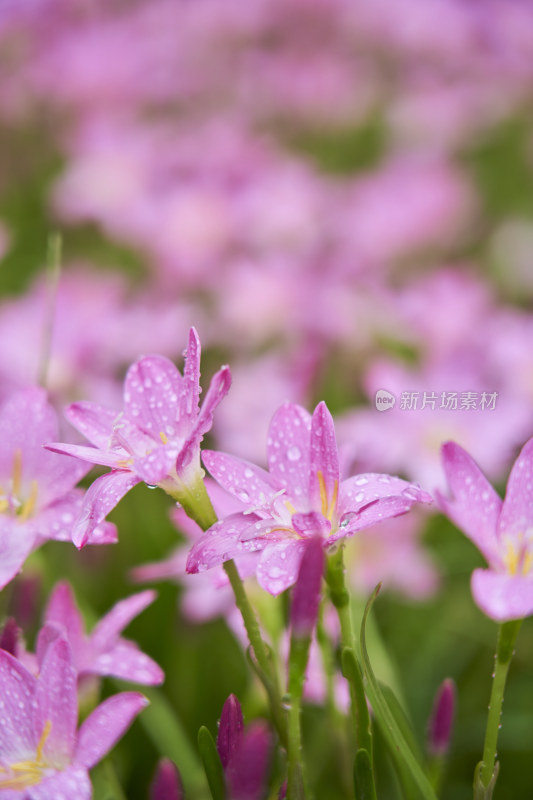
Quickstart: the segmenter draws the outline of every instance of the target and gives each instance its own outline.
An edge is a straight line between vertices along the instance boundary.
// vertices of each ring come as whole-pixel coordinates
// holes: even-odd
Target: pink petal
[[[193,326],[189,332],[187,349],[185,352],[185,360],[183,376],[178,404],[178,417],[180,428],[180,432],[183,436],[189,431],[196,418],[198,413],[200,390],[200,368],[201,346],[198,334]]]
[[[342,517],[338,528],[327,540],[327,545],[331,545],[340,539],[351,535],[358,531],[371,527],[385,520],[406,514],[417,500],[409,493],[404,495],[394,495],[377,499],[357,511],[348,511]]]
[[[265,547],[268,542],[284,540],[288,537],[293,538],[297,538],[292,525],[284,525],[277,522],[272,516],[265,519],[260,519],[240,534],[240,541],[248,543],[253,542],[257,545],[257,549],[261,549],[259,545],[263,541]],[[294,516],[304,518],[308,515],[292,515]]]
[[[252,550],[261,549],[267,543],[255,540],[248,544],[240,541],[240,537],[255,525],[262,522],[259,517],[253,514],[248,515],[234,514],[216,523],[194,544],[187,559],[186,572],[190,574],[204,571]]]
[[[309,495],[315,508],[320,508],[322,499],[318,477],[318,471],[323,476],[328,504],[329,505],[337,493],[339,481],[339,466],[338,451],[333,420],[331,414],[323,401],[317,405],[312,417],[310,443],[310,478]],[[325,514],[327,509],[323,509]]]
[[[506,492],[498,524],[498,536],[507,535],[519,537],[523,535],[525,531],[533,526],[533,437],[525,444],[513,466],[508,480]]]
[[[4,766],[34,757],[38,740],[35,736],[32,717],[32,705],[37,683],[37,679],[27,671],[21,663],[8,653],[0,650],[0,697],[2,701],[0,708],[0,764]]]
[[[152,590],[145,590],[120,601],[105,615],[95,627],[90,636],[90,644],[93,649],[103,651],[114,645],[120,634],[126,626],[156,599],[156,593]]]
[[[72,538],[75,545],[80,548],[86,544],[95,528],[100,524],[105,517],[118,503],[128,491],[140,482],[140,478],[130,471],[114,470],[97,479],[88,489],[84,498],[79,517],[73,529]]]
[[[291,521],[294,529],[300,536],[307,537],[312,537],[317,536],[325,538],[330,534],[331,528],[331,523],[321,514],[317,512],[293,514]]]
[[[533,576],[510,575],[489,570],[477,569],[472,573],[471,587],[474,600],[481,610],[489,617],[500,622],[528,617],[533,614]]]
[[[280,487],[267,471],[249,462],[225,453],[215,451],[205,450],[202,453],[202,460],[211,474],[222,487],[244,503],[251,505],[263,505]]]
[[[44,616],[45,623],[61,626],[64,629],[72,650],[74,662],[77,662],[85,643],[85,635],[84,624],[71,587],[66,581],[60,581],[55,587],[50,597]]]
[[[160,446],[155,445],[152,450],[144,455],[135,458],[132,467],[136,474],[145,482],[149,485],[158,485],[169,473],[173,467],[176,459],[175,451],[162,445]]]
[[[109,675],[125,680],[147,685],[159,685],[165,681],[164,673],[157,663],[141,651],[135,643],[123,639],[104,653],[96,656],[87,666],[87,671],[104,676]]]
[[[46,392],[38,387],[12,393],[0,408],[0,440],[2,444],[0,451],[0,483],[11,476],[13,468],[13,454],[17,448],[24,456],[22,465],[23,475],[35,477],[41,472],[42,452],[40,447],[44,442],[57,438],[58,428],[57,417],[52,407],[48,404]]]
[[[211,429],[213,422],[213,417],[215,409],[228,392],[231,384],[231,376],[229,367],[224,367],[214,375],[198,415],[181,449],[176,462],[176,469],[179,475],[191,462],[203,439],[203,435]]]
[[[26,559],[32,550],[36,541],[36,534],[32,519],[21,525],[17,520],[4,515],[0,515],[0,588],[4,588],[20,571]]]
[[[310,465],[309,460],[311,417],[305,409],[295,404],[286,403],[278,409],[271,422],[267,441],[269,470],[271,474],[280,485],[286,488],[291,499],[297,502],[301,498],[297,510],[308,510],[308,500]]]
[[[87,771],[85,768],[77,766],[71,766],[63,770],[43,779],[40,784],[28,788],[24,798],[28,797],[28,800],[48,800],[62,798],[70,800],[91,800],[93,795],[91,782]]]
[[[74,762],[90,769],[103,758],[121,737],[131,724],[136,715],[148,705],[147,699],[141,694],[134,692],[123,692],[107,699],[96,708],[84,722],[79,731],[77,745]]]
[[[160,438],[161,432],[170,439],[176,435],[176,425],[178,398],[182,388],[182,377],[173,362],[162,356],[153,355],[141,358],[132,365],[127,372],[124,389],[125,416],[142,430],[156,439]]]
[[[458,445],[451,441],[442,446],[443,464],[451,494],[451,499],[445,498],[440,492],[436,493],[437,502],[442,511],[466,534],[490,563],[499,562],[499,545],[496,534],[498,520],[502,506],[502,501],[470,455]]]
[[[92,463],[115,468],[124,462],[125,457],[124,453],[108,450],[104,450],[93,447],[65,443],[47,442],[44,446],[46,450],[51,452],[70,456]]]
[[[47,724],[51,723],[50,732],[45,742],[43,752],[46,762],[58,768],[64,768],[71,760],[76,740],[76,732],[78,712],[77,703],[77,675],[72,663],[72,655],[70,646],[64,638],[58,638],[48,646],[42,664],[35,694],[34,727],[38,740]]]
[[[40,672],[46,655],[50,646],[59,638],[65,638],[65,632],[62,626],[51,623],[46,623],[38,633],[36,645],[36,659],[37,671]]]
[[[321,590],[325,559],[322,538],[317,536],[308,540],[301,561],[297,581],[294,587],[290,614],[292,633],[293,637],[311,637],[318,617],[318,613],[321,596]]]
[[[72,425],[97,448],[104,451],[109,449],[110,439],[115,424],[119,421],[121,414],[115,410],[108,409],[92,402],[85,401],[71,404],[65,411],[65,415]]]
[[[270,544],[263,552],[257,570],[257,578],[260,585],[271,594],[275,596],[284,591],[296,581],[306,544],[304,540],[290,539],[282,542]]]

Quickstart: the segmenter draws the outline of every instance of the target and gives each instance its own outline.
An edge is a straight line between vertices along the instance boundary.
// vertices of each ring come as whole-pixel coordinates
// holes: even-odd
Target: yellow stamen
[[[20,448],[17,448],[14,453],[13,464],[12,491],[13,495],[18,496],[20,495],[22,472],[22,452]]]
[[[51,720],[47,720],[37,747],[35,761],[23,761],[12,764],[7,768],[0,767],[0,789],[22,789],[40,783],[42,776],[42,770],[47,766],[43,759],[43,752],[45,744],[49,736],[52,726]]]
[[[162,430],[159,434],[162,442],[165,446],[168,442],[168,438],[164,432]]]
[[[335,512],[337,504],[338,496],[338,489],[339,487],[337,478],[334,482],[334,488],[331,503],[328,510],[327,518],[331,521]]]
[[[317,475],[319,486],[321,502],[321,512],[324,517],[331,521],[335,512],[338,498],[338,480],[335,478],[333,493],[331,503],[328,500],[327,491],[324,476],[321,470],[317,470]]]
[[[327,517],[328,511],[328,503],[327,494],[324,476],[321,470],[317,470],[317,475],[319,486],[321,502],[321,512],[324,517]]]
[[[127,459],[122,459],[117,462],[117,467],[120,469],[126,469],[133,464],[134,460],[133,458],[129,458]]]
[[[19,514],[19,520],[22,522],[26,521],[32,514],[35,508],[37,499],[38,491],[38,484],[36,480],[32,480],[31,485],[31,489],[30,494],[28,498],[21,508]]]
[[[39,742],[37,748],[37,763],[42,763],[42,755],[44,747],[51,731],[52,725],[51,720],[47,720],[44,726],[42,734]]]
[[[518,570],[519,560],[519,556],[513,544],[514,543],[509,542],[506,547],[506,550],[503,559],[503,561],[508,573],[511,575],[515,575]]]
[[[0,501],[0,513],[4,513],[9,510],[10,507],[9,502],[7,498],[3,497]]]
[[[289,500],[285,500],[284,503],[285,506],[291,515],[297,513],[296,510],[292,504]]]

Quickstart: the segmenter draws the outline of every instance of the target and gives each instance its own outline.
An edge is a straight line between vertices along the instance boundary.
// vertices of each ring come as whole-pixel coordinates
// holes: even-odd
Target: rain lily
[[[203,404],[199,408],[200,383],[200,341],[195,330],[191,327],[183,377],[170,360],[161,356],[149,356],[139,359],[128,369],[124,389],[124,411],[119,413],[90,402],[74,403],[66,410],[70,422],[91,441],[94,447],[63,444],[48,444],[49,449],[95,463],[111,467],[111,471],[97,479],[88,490],[81,514],[74,528],[73,539],[78,548],[84,546],[94,528],[132,487],[142,481],[151,486],[159,486],[185,505],[204,478],[199,459],[201,440],[212,424],[214,410],[228,391],[230,383],[229,367],[223,367],[213,378]]]
[[[504,501],[502,501],[471,456],[457,444],[448,441],[442,448],[443,464],[451,494],[450,499],[437,492],[439,507],[476,545],[488,563],[489,569],[478,568],[473,572],[471,586],[475,602],[488,617],[501,622],[527,617],[533,613],[533,507],[532,503],[533,469],[533,438],[524,445],[511,471]]]
[[[90,635],[85,635],[83,620],[77,607],[71,587],[67,582],[60,582],[55,588],[49,601],[45,614],[45,625],[39,636],[37,646],[38,654],[41,647],[45,645],[51,629],[56,629],[69,643],[72,653],[72,663],[79,677],[90,674],[103,675],[111,675],[126,680],[150,685],[163,683],[164,675],[160,667],[150,658],[139,650],[136,644],[119,636],[125,626],[155,599],[155,592],[149,590],[137,594],[118,602],[109,613],[100,620]]]
[[[223,453],[204,451],[204,462],[211,473],[224,488],[249,505],[246,510],[231,515],[213,525],[193,547],[188,559],[187,571],[193,573],[205,570],[248,551],[263,551],[256,570],[259,583],[272,594],[277,595],[295,582],[307,538],[321,536],[324,548],[333,545],[339,540],[387,518],[405,513],[417,502],[431,502],[431,497],[418,486],[392,476],[372,473],[362,474],[340,482],[339,461],[332,416],[322,401],[312,415],[296,404],[285,404],[275,414],[270,426],[268,440],[268,472],[250,463]]]
[[[111,697],[98,706],[77,730],[78,707],[77,702],[76,673],[72,663],[72,653],[67,641],[60,637],[50,642],[43,655],[38,679],[8,652],[0,651],[0,793],[8,800],[41,800],[67,798],[90,800],[92,792],[88,771],[105,756],[147,703],[146,699],[138,693],[126,692]]]
[[[73,487],[88,471],[86,466],[72,458],[64,459],[43,449],[42,444],[57,436],[58,426],[55,412],[48,402],[46,392],[38,387],[13,393],[0,408],[0,433],[2,444],[0,459],[0,587],[4,587],[19,571],[28,555],[45,541],[51,539],[70,541],[72,528],[82,504],[83,492]],[[110,522],[99,526],[95,524],[90,532],[90,543],[105,543],[116,541],[116,528]]]

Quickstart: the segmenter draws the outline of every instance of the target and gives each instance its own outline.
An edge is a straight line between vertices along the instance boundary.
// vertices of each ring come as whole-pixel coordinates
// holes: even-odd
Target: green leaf
[[[371,761],[368,751],[361,747],[356,754],[354,762],[354,778],[355,796],[356,800],[377,800]]]
[[[203,763],[207,779],[213,800],[226,800],[226,791],[223,767],[212,735],[206,727],[202,726],[199,730],[198,737],[198,742],[201,759]]]
[[[409,720],[404,709],[391,688],[387,685],[379,681],[379,686],[391,713],[394,717],[396,722],[413,754],[419,763],[423,763],[423,756],[415,737]]]
[[[371,667],[366,645],[366,619],[381,587],[379,583],[366,605],[361,625],[360,642],[364,682],[365,689],[377,721],[385,739],[398,767],[400,775],[407,771],[424,800],[437,800],[435,793],[427,777],[412,751],[385,698]]]
[[[91,772],[91,781],[93,785],[93,792],[95,800],[127,800],[118,780],[111,759],[108,757],[97,765]]]
[[[169,758],[178,765],[186,793],[205,792],[205,780],[199,760],[178,718],[169,702],[162,692],[152,687],[143,687],[143,693],[149,698],[150,704],[139,716],[139,722],[147,732],[160,755]]]

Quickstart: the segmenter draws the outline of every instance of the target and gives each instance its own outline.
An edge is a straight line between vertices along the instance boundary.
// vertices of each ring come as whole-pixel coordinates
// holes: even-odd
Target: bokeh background
[[[324,398],[335,416],[345,471],[388,471],[419,482],[430,491],[443,486],[438,447],[450,438],[467,448],[501,490],[518,449],[533,433],[533,8],[528,0],[75,0],[0,0],[0,401],[16,388],[37,383],[48,351],[47,386],[58,411],[74,399],[91,399],[120,409],[122,380],[128,364],[141,354],[164,353],[181,366],[188,328],[194,323],[203,343],[203,386],[222,362],[231,364],[233,388],[218,410],[209,444],[264,464],[267,423],[278,404],[288,399],[309,407]],[[362,535],[349,548],[355,613],[379,579],[386,589],[376,606],[376,667],[401,695],[423,746],[434,692],[446,675],[458,686],[457,720],[442,798],[470,798],[473,769],[481,754],[496,632],[470,598],[469,575],[483,560],[464,537],[436,512],[404,519]],[[228,693],[239,694],[247,717],[266,713],[261,694],[252,682],[238,637],[201,586],[175,566],[172,579],[158,584],[159,598],[127,632],[166,669],[164,693],[192,752],[201,723],[213,730]],[[111,517],[119,525],[119,545],[80,552],[52,542],[35,555],[0,599],[3,613],[16,613],[31,640],[48,592],[60,576],[70,579],[89,621],[136,588],[132,569],[167,557],[185,536],[172,521],[168,497],[137,486]],[[498,797],[524,800],[533,797],[533,629],[524,623],[506,693]],[[305,740],[317,798],[343,798],[335,739],[324,735],[325,711],[316,700],[305,709]],[[159,748],[139,720],[111,757],[126,798],[145,798]],[[63,236],[62,270],[52,320],[45,254],[51,230]],[[399,797],[386,756],[379,755],[383,800]],[[395,408],[378,412],[373,398],[380,388],[395,395]],[[275,611],[258,595],[267,619],[286,613],[286,598]],[[199,777],[189,797],[205,797]],[[108,798],[95,775],[95,798]],[[455,392],[458,407],[441,408]],[[64,438],[77,436],[64,422]]]

